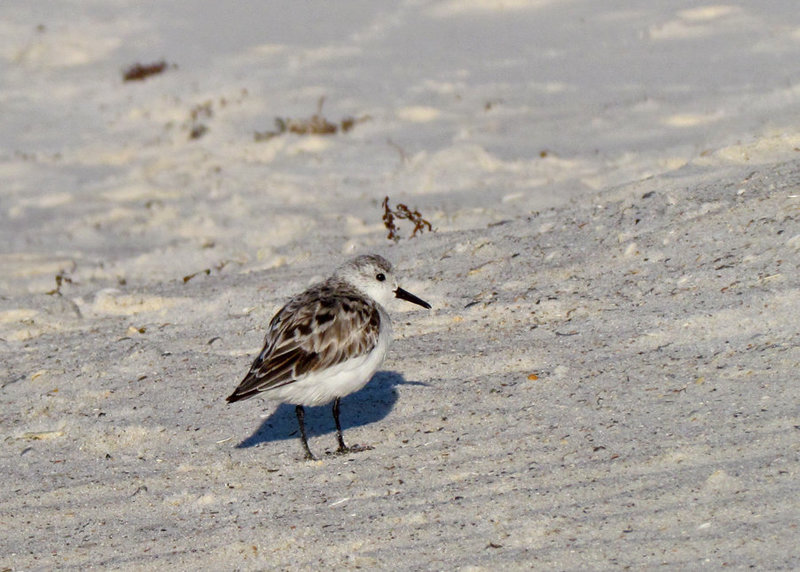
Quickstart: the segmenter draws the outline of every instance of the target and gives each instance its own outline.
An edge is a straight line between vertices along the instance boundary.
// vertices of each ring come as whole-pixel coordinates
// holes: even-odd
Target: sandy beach
[[[689,5],[578,0],[299,3],[47,2],[0,6],[0,356],[0,464],[5,483],[0,494],[0,570],[233,570],[338,568],[430,570],[800,568],[800,266],[800,18],[794,1]],[[387,359],[369,385],[341,402],[345,438],[374,449],[339,457],[329,406],[308,408],[306,422],[318,461],[303,461],[293,406],[262,399],[225,403],[261,347],[269,319],[286,301],[354,255],[371,251],[391,259],[403,286],[432,304],[432,311],[399,302],[389,308],[396,332]],[[389,240],[382,216],[384,199],[417,210],[434,228],[413,236],[410,221],[397,220],[398,240]],[[125,71],[164,62],[163,70],[126,82]]]

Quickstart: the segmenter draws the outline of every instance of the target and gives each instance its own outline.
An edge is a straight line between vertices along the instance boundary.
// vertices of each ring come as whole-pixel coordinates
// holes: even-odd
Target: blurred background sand
[[[375,568],[611,568],[627,566],[797,568],[799,345],[797,310],[800,305],[800,21],[794,1],[680,6],[672,2],[531,1],[284,3],[105,3],[84,0],[0,6],[0,348],[4,365],[0,395],[3,470],[1,564],[6,569],[250,569],[328,566]],[[272,314],[291,296],[354,254],[374,250],[393,260],[406,288],[434,304],[431,312],[396,306],[394,344],[380,374],[343,403],[347,439],[376,447],[358,455],[303,462],[291,408],[257,400],[230,407],[223,401],[247,370]],[[410,238],[411,226],[400,221],[401,240],[387,241],[381,201],[417,208],[437,231]],[[309,410],[312,449],[333,451],[335,439],[327,407]],[[279,122],[311,122],[315,115],[340,129],[329,135],[282,132]],[[136,82],[121,79],[130,65],[165,61],[164,72]]]

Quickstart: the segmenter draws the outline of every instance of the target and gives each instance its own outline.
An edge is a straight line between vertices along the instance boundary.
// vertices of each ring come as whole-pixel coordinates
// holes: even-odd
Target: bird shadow
[[[389,371],[378,371],[365,387],[341,400],[340,416],[343,432],[349,428],[367,425],[380,420],[387,416],[397,400],[396,385],[428,385],[421,382],[406,381],[401,374]],[[251,435],[236,445],[236,448],[249,448],[263,443],[296,438],[299,432],[294,405],[282,403],[261,424]],[[309,436],[334,433],[336,430],[332,414],[332,403],[321,406],[305,407],[304,425]]]

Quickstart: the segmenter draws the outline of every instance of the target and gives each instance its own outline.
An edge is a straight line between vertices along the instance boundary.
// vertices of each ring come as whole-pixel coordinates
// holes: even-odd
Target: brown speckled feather
[[[336,278],[331,278],[326,281],[310,288],[287,303],[274,317],[270,323],[263,350],[255,360],[249,372],[234,392],[226,399],[231,402],[251,397],[256,394],[294,382],[309,373],[332,367],[349,359],[367,354],[377,345],[380,331],[380,315],[377,306],[344,281]]]

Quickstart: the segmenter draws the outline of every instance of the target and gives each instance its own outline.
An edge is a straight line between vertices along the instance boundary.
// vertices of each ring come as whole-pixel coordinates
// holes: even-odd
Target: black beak
[[[410,293],[398,287],[394,292],[396,297],[413,303],[423,307],[427,309],[431,309],[431,305],[421,299]]]

